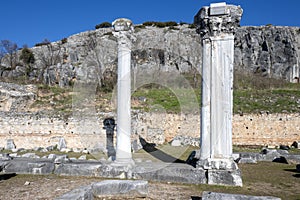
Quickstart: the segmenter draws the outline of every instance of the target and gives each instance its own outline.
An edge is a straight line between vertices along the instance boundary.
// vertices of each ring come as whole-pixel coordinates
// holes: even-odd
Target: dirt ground
[[[76,188],[81,186],[88,185],[95,182],[99,182],[103,179],[80,177],[59,177],[54,175],[44,176],[18,175],[16,176],[10,175],[0,175],[0,200],[48,200],[56,198]],[[154,183],[150,182],[149,187],[149,196],[144,200],[157,199],[198,199],[202,192],[197,192],[194,188],[189,185],[176,184],[160,183]],[[110,198],[101,198],[104,199],[117,199],[112,197]]]
[[[292,164],[284,164],[269,162],[260,162],[256,164],[242,164],[238,166],[242,170],[243,187],[214,186],[208,185],[177,184],[167,183],[149,182],[149,190],[147,198],[144,200],[154,200],[158,199],[167,200],[171,199],[176,200],[189,199],[196,200],[200,198],[203,191],[209,191],[242,194],[260,196],[272,196],[279,197],[283,200],[300,200],[300,173],[296,171],[296,165]],[[43,176],[23,175],[18,175],[10,174],[6,175],[0,174],[0,200],[48,200],[56,198],[78,187],[88,185],[95,182],[99,182],[103,180],[99,178],[77,177],[64,177],[52,175]],[[125,199],[112,197],[110,198],[101,198],[104,199]]]

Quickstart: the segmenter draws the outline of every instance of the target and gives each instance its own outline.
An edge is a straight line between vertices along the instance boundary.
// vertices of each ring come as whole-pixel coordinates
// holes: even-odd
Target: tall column
[[[114,30],[113,34],[118,40],[118,70],[117,93],[117,133],[116,156],[116,162],[122,164],[129,165],[133,164],[131,149],[131,141],[130,139],[131,133],[131,76],[130,72],[131,66],[131,54],[132,38],[131,34],[133,30],[132,22],[130,20],[121,18],[123,19],[118,19],[113,22],[113,26]]]
[[[225,3],[210,4],[210,7],[203,7],[195,17],[195,23],[197,26],[197,30],[200,34],[202,39],[203,52],[202,63],[202,97],[201,120],[201,139],[200,160],[197,165],[208,171],[208,184],[215,184],[243,185],[242,184],[238,169],[232,158],[232,129],[233,95],[233,74],[234,52],[234,31],[239,25],[242,14],[242,10],[239,6],[229,5]],[[218,177],[227,174],[229,170],[234,176],[224,182],[224,177]]]

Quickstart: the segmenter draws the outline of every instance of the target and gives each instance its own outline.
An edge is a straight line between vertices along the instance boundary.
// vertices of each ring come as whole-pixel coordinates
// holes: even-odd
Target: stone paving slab
[[[280,198],[268,196],[254,196],[246,195],[234,194],[220,193],[204,191],[202,194],[202,200],[281,200]]]

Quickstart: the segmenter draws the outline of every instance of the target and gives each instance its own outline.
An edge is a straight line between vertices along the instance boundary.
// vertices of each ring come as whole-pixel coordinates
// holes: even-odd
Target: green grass
[[[272,79],[255,75],[247,75],[236,72],[234,81],[233,102],[233,111],[235,114],[268,112],[269,113],[298,113],[300,109],[300,84],[293,84],[280,80]],[[157,85],[147,85],[135,91],[132,96],[132,108],[142,110],[147,112],[186,113],[199,113],[201,105],[201,76],[192,74],[183,74],[184,78],[183,80],[179,78],[174,83],[178,88],[168,88]],[[50,86],[41,84],[37,84],[38,91],[36,100],[31,106],[34,110],[53,111],[55,113],[68,114],[72,112],[72,102],[77,100],[81,101],[85,97],[85,93],[80,92],[79,95],[74,92],[72,88],[61,88],[57,86]],[[86,106],[95,106],[97,110],[106,112],[115,110],[111,105],[112,92],[104,91],[97,91],[95,95],[95,101],[87,103]],[[138,100],[142,98],[147,100],[144,101]]]
[[[234,91],[234,113],[256,113],[260,112],[279,113],[285,112],[290,113],[299,112],[300,108],[300,88],[281,88],[277,89],[272,89],[254,90],[256,89],[240,90],[238,89]]]
[[[271,196],[278,197],[284,200],[285,199],[293,200],[300,199],[300,193],[298,189],[300,185],[299,178],[300,174],[295,171],[295,165],[290,165],[271,162],[260,162],[256,164],[240,164],[239,167],[242,173],[243,187],[214,186],[210,185],[192,185],[196,191],[208,191],[226,193],[239,194],[259,196]]]
[[[143,110],[147,111],[151,110],[154,106],[160,105],[163,109],[165,111],[169,113],[190,112],[194,112],[197,108],[201,108],[199,106],[199,92],[201,91],[198,91],[191,89],[180,88],[171,90],[167,88],[143,88],[138,90],[133,94],[133,98],[139,99],[137,98],[141,97],[145,97],[146,101],[141,103],[141,105],[139,105],[139,108],[143,108]]]

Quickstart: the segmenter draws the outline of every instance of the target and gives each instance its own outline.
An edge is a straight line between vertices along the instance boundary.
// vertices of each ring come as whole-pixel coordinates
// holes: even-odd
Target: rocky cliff
[[[98,75],[100,84],[104,87],[114,85],[116,75],[117,59],[117,44],[116,39],[112,34],[112,28],[104,28],[91,31],[83,32],[69,37],[56,42],[46,44],[32,48],[36,60],[27,74],[28,79],[41,81],[47,84],[57,84],[62,87],[71,85],[75,79],[88,79],[91,74]],[[300,32],[300,27],[277,27],[271,26],[253,27],[239,27],[236,33],[235,46],[235,69],[240,71],[259,74],[263,76],[283,79],[293,82],[298,81],[299,77]],[[132,52],[132,71],[136,74],[150,72],[175,72],[196,74],[201,72],[201,37],[196,33],[196,29],[191,26],[185,24],[176,26],[160,28],[156,27],[139,25],[135,27],[134,36],[136,38]],[[7,63],[3,62],[0,71],[0,77],[13,77],[24,76],[28,67],[20,61],[17,67],[12,70]]]

